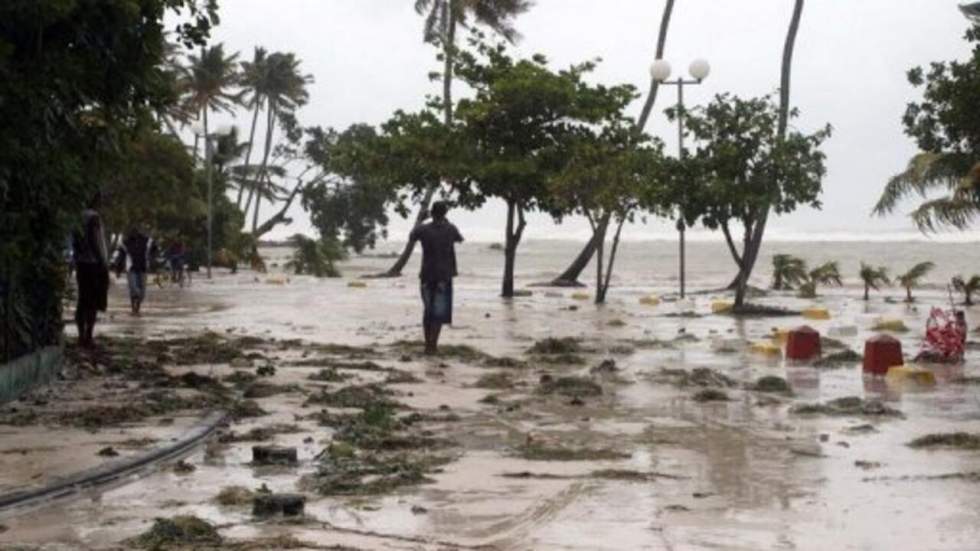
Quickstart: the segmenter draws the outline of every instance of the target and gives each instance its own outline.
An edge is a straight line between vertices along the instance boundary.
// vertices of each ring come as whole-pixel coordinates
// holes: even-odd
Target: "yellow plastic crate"
[[[366,282],[360,281],[350,281],[347,286],[350,288],[355,288],[360,289],[367,288],[368,286]]]
[[[657,306],[661,304],[661,299],[655,295],[649,295],[639,298],[639,304],[647,306]]]
[[[751,344],[750,351],[753,353],[768,356],[779,356],[782,352],[782,347],[770,342],[760,342]]]
[[[732,310],[734,306],[734,303],[729,301],[714,301],[711,305],[712,312],[716,314],[726,313]]]
[[[936,385],[936,379],[934,373],[928,370],[919,367],[902,365],[889,368],[886,377],[886,382],[890,385],[898,386],[909,385],[913,385],[923,387],[931,387]]]
[[[903,321],[899,319],[883,319],[874,326],[873,330],[877,331],[898,332],[905,332],[909,330]]]
[[[587,293],[580,292],[576,292],[571,295],[571,298],[574,300],[584,301],[589,300],[591,299],[591,295]]]
[[[831,319],[830,311],[825,308],[819,307],[814,307],[806,309],[802,312],[802,316],[807,319],[814,320],[827,320]]]

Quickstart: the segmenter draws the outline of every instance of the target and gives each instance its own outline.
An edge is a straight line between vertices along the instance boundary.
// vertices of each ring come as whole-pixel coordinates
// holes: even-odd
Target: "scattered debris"
[[[756,381],[756,382],[750,389],[759,392],[784,394],[788,395],[792,395],[792,388],[785,379],[775,376],[765,376]]]
[[[216,545],[221,543],[222,539],[216,528],[209,523],[195,516],[179,516],[169,519],[160,518],[156,519],[152,528],[143,534],[133,539],[129,543],[144,549],[156,550],[176,546]]]
[[[980,435],[961,432],[943,433],[929,434],[914,440],[907,445],[913,448],[952,448],[966,450],[980,450]]]
[[[602,386],[587,377],[571,376],[566,376],[555,379],[550,377],[543,377],[541,382],[537,390],[538,394],[557,394],[568,397],[590,397],[602,395],[603,391]]]
[[[802,415],[819,415],[842,416],[850,415],[873,416],[891,416],[898,417],[902,416],[901,412],[886,406],[878,400],[872,400],[866,401],[859,397],[845,397],[830,401],[825,404],[806,404],[793,407],[791,413]]]
[[[549,337],[534,343],[529,352],[533,354],[546,355],[569,355],[583,352],[579,339],[570,337],[558,338]]]
[[[591,374],[608,374],[617,372],[619,369],[614,359],[605,359],[598,365],[590,369]]]
[[[628,459],[631,455],[607,448],[575,448],[532,441],[519,449],[519,456],[526,460],[539,461],[591,461]]]
[[[730,399],[726,392],[715,388],[707,388],[699,391],[692,396],[692,400],[696,402],[723,402],[730,401]]]
[[[863,355],[860,354],[850,349],[844,349],[844,350],[827,355],[818,360],[813,363],[813,367],[824,369],[832,369],[845,367],[863,362]]]
[[[238,507],[245,506],[252,503],[255,496],[255,492],[242,486],[229,486],[222,489],[214,499],[218,504],[227,507]]]
[[[651,376],[655,381],[671,383],[679,387],[689,387],[693,386],[706,387],[732,388],[737,386],[737,382],[733,379],[715,370],[701,367],[691,370],[663,368],[657,373]]]
[[[188,474],[193,472],[197,470],[197,467],[189,463],[184,460],[179,460],[173,467],[173,471],[177,474]]]
[[[278,515],[282,515],[286,517],[292,517],[304,515],[306,499],[305,496],[298,494],[275,494],[257,493],[253,499],[253,515],[259,517],[266,517]]]
[[[478,388],[494,390],[502,390],[514,388],[515,383],[510,374],[503,372],[496,372],[481,376],[476,382],[474,386]]]
[[[882,463],[864,460],[856,460],[854,463],[855,467],[865,470],[871,470],[880,468],[884,465]]]
[[[296,448],[289,447],[263,446],[252,446],[252,453],[253,458],[252,463],[255,465],[295,465],[299,462]]]
[[[110,447],[105,447],[98,451],[96,455],[103,457],[116,457],[120,455],[113,447],[109,446]]]

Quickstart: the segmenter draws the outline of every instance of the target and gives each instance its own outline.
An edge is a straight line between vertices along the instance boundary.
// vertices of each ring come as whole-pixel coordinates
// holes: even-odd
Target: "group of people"
[[[146,295],[147,275],[152,271],[159,248],[155,240],[151,238],[145,228],[134,227],[125,236],[112,259],[107,248],[103,223],[99,213],[101,194],[96,194],[82,213],[80,226],[72,232],[71,247],[77,282],[77,299],[75,316],[80,347],[91,347],[98,312],[106,312],[110,271],[114,268],[117,278],[126,273],[132,314],[139,316]],[[447,220],[448,203],[436,201],[431,208],[431,222],[418,225],[410,235],[410,241],[421,243],[423,254],[420,276],[420,291],[423,304],[423,326],[426,354],[436,354],[442,327],[453,322],[453,280],[458,274],[454,245],[464,240],[458,229]],[[175,241],[167,250],[166,259],[174,277],[180,277],[188,253],[182,242]]]
[[[99,312],[105,312],[107,308],[110,271],[114,271],[117,279],[126,273],[132,315],[139,316],[147,291],[147,276],[155,269],[155,262],[160,250],[157,242],[150,237],[146,229],[138,226],[131,228],[113,253],[108,250],[102,218],[99,213],[102,199],[101,194],[97,193],[82,212],[81,223],[71,234],[71,261],[75,272],[77,287],[77,297],[75,317],[80,347],[89,347],[93,346],[93,333]],[[165,258],[173,278],[182,278],[187,259],[187,249],[181,240],[174,240],[167,248]]]

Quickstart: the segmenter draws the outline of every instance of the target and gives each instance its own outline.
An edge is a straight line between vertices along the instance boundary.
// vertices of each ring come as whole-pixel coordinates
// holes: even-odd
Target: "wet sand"
[[[0,544],[60,544],[62,548],[125,549],[124,541],[147,530],[155,517],[193,514],[217,525],[227,541],[249,542],[288,534],[315,549],[337,544],[362,549],[974,549],[980,532],[980,450],[913,449],[906,444],[926,434],[957,431],[980,433],[980,386],[953,382],[980,375],[976,344],[962,366],[937,368],[938,385],[933,389],[892,388],[881,379],[865,378],[856,364],[825,370],[751,352],[714,352],[714,337],[760,343],[775,329],[810,324],[825,334],[836,324],[859,325],[859,335],[839,340],[860,353],[873,316],[902,319],[911,331],[898,334],[907,356],[916,354],[929,307],[945,302],[940,290],[926,291],[914,309],[876,296],[869,305],[857,299],[857,289],[829,290],[815,302],[777,294],[756,302],[793,308],[823,305],[834,315],[828,322],[795,317],[739,319],[709,313],[713,295],[695,297],[697,317],[675,318],[676,304],[641,305],[639,299],[652,290],[638,285],[615,289],[605,307],[574,299],[572,290],[533,289],[533,296],[506,302],[496,296],[495,282],[465,275],[457,284],[457,325],[444,333],[445,344],[466,345],[490,356],[528,362],[522,367],[490,367],[486,358],[460,356],[426,359],[398,340],[417,340],[418,298],[413,278],[368,281],[366,289],[348,287],[349,280],[223,273],[210,283],[198,277],[190,289],[153,290],[143,318],[126,316],[119,287],[113,290],[111,322],[99,327],[105,333],[152,339],[211,331],[229,338],[241,335],[280,340],[264,345],[276,373],[263,381],[300,388],[256,400],[270,415],[236,421],[228,429],[240,435],[255,427],[295,424],[295,432],[274,435],[274,443],[298,447],[298,468],[251,467],[250,443],[233,443],[194,452],[186,461],[197,468],[187,475],[169,469],[96,496],[1,519]],[[449,462],[429,473],[430,482],[373,495],[319,496],[300,483],[321,466],[315,457],[329,445],[335,431],[308,417],[322,408],[308,403],[321,389],[382,382],[395,371],[411,373],[419,382],[385,384],[407,411],[430,416],[423,429],[452,441]],[[309,498],[303,522],[256,521],[247,508],[225,508],[212,500],[224,486],[239,485],[254,489],[264,484],[278,492],[304,491]],[[337,369],[352,378],[338,385],[309,381],[317,367],[293,365],[318,356],[336,362],[344,356],[320,355],[312,343],[362,346],[385,372]],[[800,415],[791,408],[850,396],[881,402],[902,415]],[[50,451],[28,432],[4,434],[4,447],[30,449],[24,460],[56,470],[70,445]],[[578,338],[582,363],[528,353],[534,343],[549,337]],[[677,375],[706,367],[732,380],[716,387],[728,401],[695,401],[702,387]],[[541,393],[544,381],[577,375],[600,385],[601,395]],[[208,363],[165,367],[174,377],[189,371],[220,378],[241,369]],[[792,386],[792,395],[758,392],[748,388],[763,376],[781,376]],[[346,269],[350,276],[371,271],[386,261],[361,259]],[[616,370],[591,372],[605,359],[615,360]],[[11,471],[0,482],[11,486],[24,471]],[[484,376],[504,373],[492,389]],[[980,321],[980,310],[972,309],[967,317]]]

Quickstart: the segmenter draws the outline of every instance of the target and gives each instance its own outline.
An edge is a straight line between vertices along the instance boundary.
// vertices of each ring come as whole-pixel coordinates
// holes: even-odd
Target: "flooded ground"
[[[457,284],[457,325],[444,331],[445,355],[431,360],[420,355],[416,280],[369,280],[362,289],[349,282],[386,264],[386,259],[357,259],[345,266],[346,279],[321,280],[277,274],[221,273],[211,282],[199,277],[186,289],[153,289],[142,318],[127,316],[121,286],[113,289],[111,320],[98,329],[115,338],[114,353],[165,371],[153,383],[120,387],[133,368],[93,369],[4,409],[0,421],[0,487],[6,491],[99,464],[105,446],[127,455],[127,442],[155,443],[174,437],[212,408],[236,409],[249,400],[261,411],[235,417],[220,438],[184,459],[189,468],[166,468],[104,492],[0,517],[0,546],[53,549],[153,548],[146,535],[157,519],[192,515],[214,526],[223,543],[207,540],[184,548],[273,549],[893,549],[975,549],[980,533],[980,441],[959,441],[966,448],[909,446],[916,438],[939,433],[980,434],[980,352],[974,343],[963,366],[934,368],[938,384],[928,388],[890,385],[882,378],[866,378],[855,361],[821,367],[789,362],[750,345],[768,342],[773,330],[808,324],[826,334],[856,326],[858,334],[825,342],[825,352],[857,351],[880,319],[902,320],[911,331],[897,333],[907,357],[917,353],[929,307],[948,302],[940,288],[926,289],[914,308],[877,296],[866,305],[855,288],[829,290],[814,302],[777,294],[756,301],[796,309],[825,306],[833,318],[817,321],[795,317],[738,319],[711,313],[712,294],[695,296],[691,316],[685,303],[640,304],[642,296],[669,292],[670,278],[643,285],[639,268],[627,268],[608,305],[598,308],[571,290],[532,289],[533,295],[508,302],[498,299],[494,277],[472,268],[497,253],[474,244],[460,254],[465,273]],[[172,404],[154,393],[162,389],[186,399],[171,411],[156,410],[103,427],[71,422],[71,413],[99,404]],[[308,499],[302,519],[255,519],[250,496],[265,491],[303,493]],[[253,466],[251,446],[270,443],[298,448],[296,466]],[[523,274],[526,284],[552,268],[532,263]],[[220,388],[188,383],[188,372],[220,382]],[[967,314],[978,325],[980,309]]]

